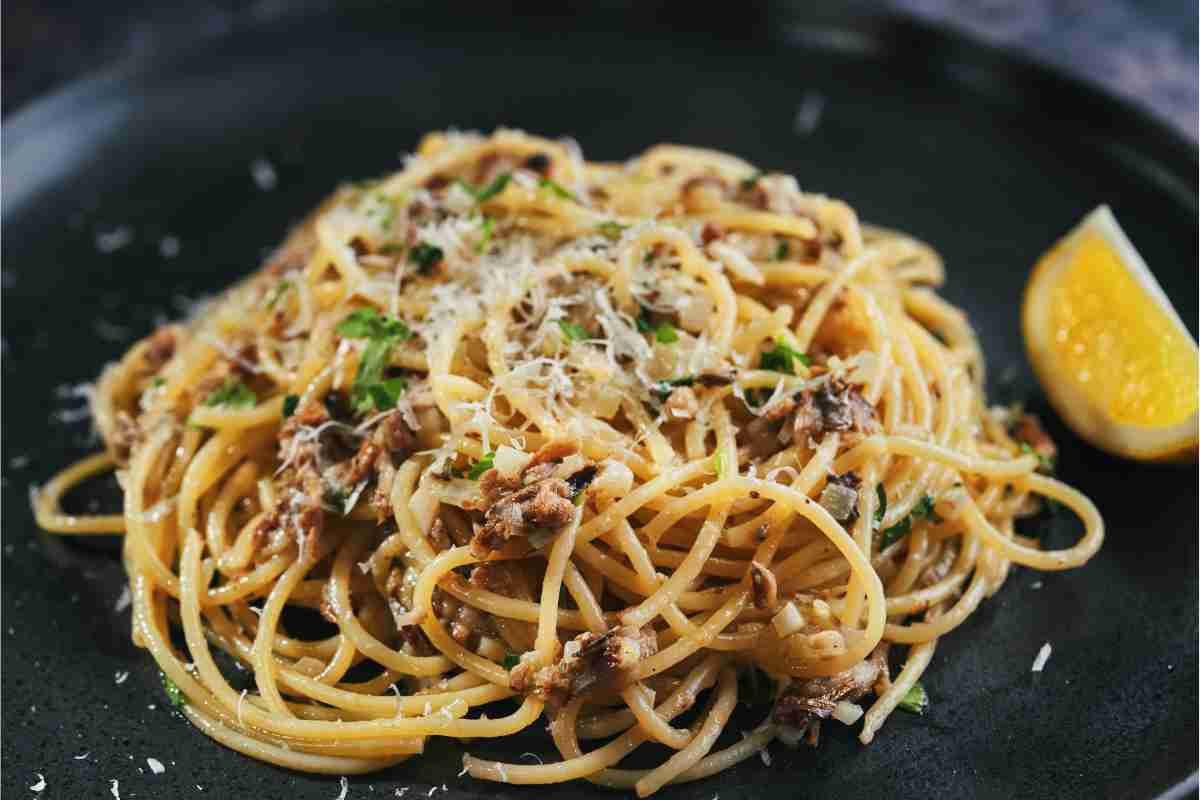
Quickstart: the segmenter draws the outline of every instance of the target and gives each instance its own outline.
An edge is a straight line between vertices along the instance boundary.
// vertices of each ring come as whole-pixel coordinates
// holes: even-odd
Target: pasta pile
[[[123,533],[136,643],[150,651],[195,726],[236,751],[293,769],[338,774],[373,771],[420,753],[427,737],[503,738],[546,718],[562,761],[538,766],[464,758],[473,777],[526,785],[583,779],[648,795],[666,784],[703,779],[757,753],[775,739],[816,743],[822,724],[859,724],[864,744],[917,685],[939,642],[1002,585],[1012,563],[1052,571],[1081,565],[1100,548],[1104,524],[1089,499],[1048,475],[1054,447],[1029,414],[985,406],[983,356],[965,316],[933,292],[945,276],[937,253],[908,235],[861,224],[850,207],[722,153],[663,144],[624,164],[586,163],[574,145],[503,130],[492,135],[430,134],[398,174],[341,189],[296,230],[262,269],[180,324],[162,327],[102,373],[92,407],[107,450],[64,471],[34,497],[41,526],[64,534]],[[1080,517],[1086,533],[1068,550],[1044,551],[1013,524],[1052,499]],[[59,501],[72,486],[115,467],[125,496],[120,516],[66,515]],[[729,744],[717,742],[755,671],[772,687],[761,726]],[[654,769],[620,768],[621,759],[647,741],[673,752]],[[327,636],[299,639],[289,619],[320,613]],[[214,656],[219,651],[242,663],[254,679],[244,691]],[[510,697],[518,703],[500,716],[481,707]]]

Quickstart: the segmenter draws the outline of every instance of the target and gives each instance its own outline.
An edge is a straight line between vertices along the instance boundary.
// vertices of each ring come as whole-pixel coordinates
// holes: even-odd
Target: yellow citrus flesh
[[[1087,232],[1075,248],[1069,265],[1058,274],[1050,306],[1052,344],[1058,361],[1069,379],[1073,379],[1098,407],[1104,408],[1113,421],[1151,427],[1165,426],[1182,421],[1197,411],[1198,367],[1195,346],[1125,267],[1109,243],[1098,232]]]
[[[1069,426],[1092,444],[1117,454],[1142,460],[1195,459],[1200,405],[1200,352],[1160,287],[1107,208],[1100,207],[1040,260],[1026,288],[1022,325],[1031,362],[1053,405]]]

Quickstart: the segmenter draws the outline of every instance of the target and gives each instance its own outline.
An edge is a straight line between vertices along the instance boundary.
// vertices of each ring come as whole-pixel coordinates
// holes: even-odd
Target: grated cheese
[[[1036,656],[1030,671],[1038,673],[1042,672],[1052,652],[1051,644],[1048,642],[1043,644]]]

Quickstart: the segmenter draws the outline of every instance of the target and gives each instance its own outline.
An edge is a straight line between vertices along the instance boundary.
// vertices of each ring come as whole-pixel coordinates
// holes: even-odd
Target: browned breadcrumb
[[[807,727],[816,720],[830,717],[839,701],[855,702],[860,699],[875,686],[881,671],[887,671],[885,650],[877,647],[868,658],[844,671],[830,676],[814,678],[792,683],[777,700],[773,712],[773,718],[778,722],[802,729]]]
[[[545,701],[552,711],[558,709],[574,696],[599,688],[617,688],[639,662],[655,654],[658,648],[656,635],[650,627],[640,629],[630,626],[613,629],[603,634],[585,633],[574,638],[563,647],[562,658],[552,665],[538,667],[532,660],[524,660],[511,670],[510,683],[515,690],[533,695]]]

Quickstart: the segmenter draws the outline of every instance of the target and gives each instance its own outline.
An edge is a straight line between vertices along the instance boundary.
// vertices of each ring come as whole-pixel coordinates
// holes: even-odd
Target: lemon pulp
[[[1123,264],[1107,240],[1096,231],[1089,231],[1077,242],[1071,244],[1070,264],[1059,272],[1050,303],[1051,343],[1067,376],[1116,422],[1156,428],[1182,422],[1198,410],[1196,389],[1199,371],[1193,344]]]

